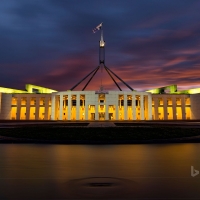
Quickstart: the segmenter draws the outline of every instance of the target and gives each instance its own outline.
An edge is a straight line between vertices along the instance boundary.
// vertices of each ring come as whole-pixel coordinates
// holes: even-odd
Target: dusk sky
[[[172,84],[177,84],[179,89],[183,89],[200,87],[200,0],[102,0],[100,1],[94,0],[2,0],[0,2],[0,87],[7,87],[19,89],[24,89],[24,85],[27,83],[38,85],[61,91],[68,90],[91,71],[98,66],[98,60],[100,32],[92,33],[92,29],[103,21],[104,39],[106,42],[106,66],[110,68],[133,88],[140,91]],[[100,70],[86,90],[95,90],[99,89],[101,75],[103,78],[103,84],[105,89],[112,89],[117,90],[111,79],[107,76],[104,70],[102,76]],[[85,84],[83,84],[75,90],[81,90]],[[126,89],[125,85],[121,84],[122,88]]]

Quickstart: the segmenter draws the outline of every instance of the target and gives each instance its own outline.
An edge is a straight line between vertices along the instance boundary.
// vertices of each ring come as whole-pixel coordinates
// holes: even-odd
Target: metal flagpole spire
[[[131,87],[124,81],[111,70],[106,66],[105,65],[105,42],[103,36],[103,22],[93,29],[93,33],[98,32],[96,31],[101,30],[101,35],[99,43],[99,66],[91,72],[79,82],[74,86],[69,90],[71,90],[75,89],[78,85],[91,75],[92,75],[90,79],[88,80],[86,84],[82,90],[83,92],[87,86],[93,78],[99,69],[101,68],[101,85],[100,90],[103,90],[102,81],[103,73],[102,75],[103,69],[103,67],[113,81],[120,91],[122,91],[122,90],[118,84],[115,80],[114,77],[116,78],[124,84],[132,91],[134,91],[135,90]]]
[[[104,49],[105,45],[105,41],[103,39],[103,22],[102,22],[99,27],[100,30],[101,28],[101,34],[99,44],[99,63],[101,70],[101,88],[103,87],[102,82],[103,74],[103,70],[105,63],[105,47]]]
[[[99,62],[100,66],[101,64],[105,64],[105,47],[104,49],[105,45],[105,41],[103,39],[103,23],[101,23],[101,28],[100,26],[101,31],[101,35],[99,43]]]

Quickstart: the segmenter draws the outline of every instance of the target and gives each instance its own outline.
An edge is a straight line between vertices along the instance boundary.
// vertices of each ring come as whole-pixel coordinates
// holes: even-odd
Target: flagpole
[[[100,40],[99,55],[99,61],[101,68],[101,88],[102,86],[103,71],[103,68],[105,64],[105,47],[104,49],[105,43],[103,39],[103,23],[101,23],[101,28],[100,26],[101,32]]]
[[[112,71],[107,67],[105,65],[105,41],[103,39],[103,23],[100,24],[92,30],[94,34],[97,30],[98,32],[101,28],[101,37],[99,43],[99,66],[91,72],[79,82],[73,87],[69,90],[73,90],[75,88],[88,77],[92,74],[92,76],[91,77],[82,90],[84,91],[87,86],[91,81],[99,69],[101,68],[101,84],[100,91],[103,91],[102,80],[103,74],[103,67],[105,70],[111,78],[120,91],[122,91],[122,90],[119,86],[115,80],[115,78],[116,78],[126,85],[131,91],[134,91],[134,89],[132,88],[124,81]]]

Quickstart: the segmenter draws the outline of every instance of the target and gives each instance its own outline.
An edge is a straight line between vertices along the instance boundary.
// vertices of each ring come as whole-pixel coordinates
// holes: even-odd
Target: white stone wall
[[[190,95],[191,105],[191,109],[192,119],[198,119],[199,121],[200,117],[200,94],[192,94],[194,95]]]
[[[10,119],[11,111],[11,106],[12,94],[3,94],[2,92],[1,97],[1,108],[0,119],[8,119],[8,120]]]
[[[0,118],[1,120],[1,115],[2,105],[1,101],[2,103],[2,93],[0,93]]]

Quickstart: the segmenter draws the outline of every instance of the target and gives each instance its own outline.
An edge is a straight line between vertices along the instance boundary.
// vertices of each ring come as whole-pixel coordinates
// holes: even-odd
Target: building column
[[[181,99],[181,104],[182,116],[182,120],[185,120],[186,118],[185,104],[185,96],[182,96]]]
[[[88,120],[88,103],[86,101],[85,106],[85,120]]]
[[[99,120],[98,111],[98,96],[99,95],[95,94],[95,105],[94,103],[95,107],[95,120]]]
[[[148,120],[152,120],[152,97],[150,93],[148,96]]]
[[[144,120],[144,96],[142,95],[140,95],[140,120]]]
[[[51,120],[55,120],[55,96],[56,95],[52,94],[51,99]]]
[[[63,94],[61,93],[60,95],[59,108],[60,109],[59,112],[59,120],[63,120]]]
[[[20,120],[21,112],[21,98],[19,95],[17,98],[17,114],[16,119],[19,120]]]
[[[95,102],[95,120],[99,120],[98,109],[98,100],[96,104]]]
[[[71,120],[71,94],[72,93],[68,94],[68,120]]]
[[[154,108],[155,116],[155,120],[158,120],[158,98],[156,98],[158,97],[154,98]]]
[[[80,94],[77,94],[76,97],[76,120],[80,120]]]
[[[30,118],[30,97],[26,97],[26,120],[29,120]]]
[[[124,120],[127,120],[127,94],[124,94]]]
[[[136,95],[132,95],[132,110],[133,120],[136,120]]]
[[[119,99],[118,95],[115,95],[115,120],[119,120],[119,112],[118,108],[119,110],[119,104],[118,106],[119,102],[118,104]]]
[[[44,119],[47,120],[48,120],[49,112],[49,97],[45,97],[45,110]]]
[[[164,95],[163,99],[163,103],[164,113],[164,120],[168,120],[168,116],[167,105],[167,99]]]
[[[173,96],[172,98],[172,102],[173,114],[173,120],[177,120],[176,109],[176,97]]]
[[[109,115],[108,117],[109,114],[108,113],[109,105],[107,103],[103,106],[105,106],[105,120],[109,120]]]
[[[59,120],[59,112],[60,108],[59,110],[60,106],[59,95],[56,95],[55,100],[55,119],[58,120]]]
[[[109,120],[109,117],[108,114],[109,116],[108,111],[109,107],[108,103],[109,99],[108,101],[108,96],[109,95],[105,94],[105,105],[104,103],[105,109],[105,120]]]
[[[148,96],[146,95],[144,95],[144,120],[148,120]]]
[[[68,113],[67,112],[66,98],[66,95],[63,95],[63,103],[64,101],[63,108],[63,112],[64,116],[63,120],[66,120],[67,118]]]
[[[88,97],[86,93],[85,96],[85,120],[88,120]]]
[[[40,104],[39,106],[40,101],[39,103],[40,99],[40,97],[36,97],[36,103],[35,107],[36,105],[35,112],[35,120],[39,120],[39,108]]]

